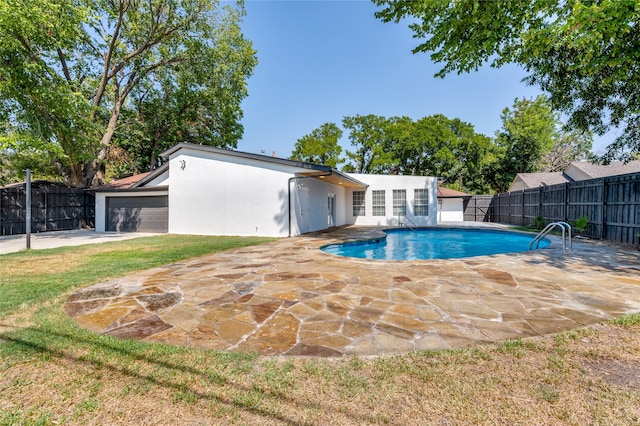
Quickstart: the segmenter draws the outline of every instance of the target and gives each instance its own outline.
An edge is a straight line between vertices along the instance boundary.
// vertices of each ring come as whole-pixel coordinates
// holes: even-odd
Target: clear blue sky
[[[342,117],[356,115],[408,116],[415,119],[434,114],[460,119],[473,125],[477,132],[492,136],[501,126],[500,114],[503,109],[512,105],[515,98],[536,97],[540,89],[523,84],[524,71],[512,65],[497,69],[486,67],[474,73],[448,76],[444,79],[432,77],[442,66],[432,63],[428,54],[414,54],[410,51],[418,44],[405,24],[383,23],[373,16],[377,8],[366,0],[304,1],[247,0],[243,29],[245,36],[253,42],[259,62],[248,84],[249,96],[243,101],[244,119],[244,135],[238,144],[237,150],[255,153],[276,151],[278,157],[286,158],[291,154],[296,140],[327,122],[333,122],[342,128]],[[346,131],[341,143],[344,149],[351,149]]]

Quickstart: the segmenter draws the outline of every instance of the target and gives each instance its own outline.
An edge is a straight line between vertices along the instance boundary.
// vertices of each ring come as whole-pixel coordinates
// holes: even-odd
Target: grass
[[[0,256],[0,265],[2,269],[0,276],[0,318],[20,307],[46,301],[79,286],[85,286],[129,273],[175,262],[209,253],[256,244],[272,240],[264,238],[245,238],[163,235],[118,242],[43,250],[33,252],[25,251]]]
[[[347,357],[336,359],[261,357],[248,353],[211,351],[102,336],[78,327],[62,310],[62,305],[72,290],[136,270],[143,269],[218,250],[261,242],[255,239],[163,236],[100,245],[19,253],[0,257],[0,301],[4,318],[0,322],[0,425],[105,424],[252,424],[318,425],[331,424],[635,424],[640,423],[640,380],[636,371],[640,355],[640,314],[625,316],[604,324],[543,337],[505,341],[494,345],[369,358]]]
[[[509,228],[510,229],[518,231],[530,232],[538,234],[543,229],[537,229],[535,225],[533,224],[524,226],[518,225],[510,225]],[[549,233],[549,234],[559,236],[563,235],[562,234],[561,230],[554,228]]]

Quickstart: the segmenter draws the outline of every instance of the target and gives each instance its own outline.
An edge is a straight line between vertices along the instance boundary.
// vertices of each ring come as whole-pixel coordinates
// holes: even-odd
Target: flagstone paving
[[[82,326],[108,335],[220,350],[241,350],[265,355],[316,356],[366,355],[404,353],[419,350],[452,348],[557,332],[599,322],[627,313],[640,312],[640,252],[616,249],[598,242],[575,242],[573,251],[564,253],[561,242],[556,241],[548,248],[531,252],[450,260],[410,261],[381,261],[345,258],[327,254],[318,249],[325,244],[381,236],[381,228],[344,227],[260,245],[214,254],[138,273],[86,288],[71,295],[65,305],[66,312]]]

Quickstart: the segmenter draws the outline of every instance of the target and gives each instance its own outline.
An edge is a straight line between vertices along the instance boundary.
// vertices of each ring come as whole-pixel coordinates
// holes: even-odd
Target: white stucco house
[[[184,234],[287,237],[347,224],[392,226],[405,224],[411,226],[428,226],[437,224],[436,177],[357,174],[343,173],[330,167],[261,155],[186,143],[181,143],[162,154],[167,161],[155,171],[120,181],[96,190],[95,226],[97,232],[116,231],[164,232]]]

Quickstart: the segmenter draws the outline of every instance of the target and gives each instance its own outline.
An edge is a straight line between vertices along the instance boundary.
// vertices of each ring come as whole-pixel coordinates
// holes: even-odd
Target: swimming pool
[[[328,245],[321,248],[325,252],[341,256],[380,260],[422,260],[459,258],[528,251],[534,235],[516,232],[480,229],[454,228],[422,228],[415,230],[403,228],[385,230],[386,237],[371,240]],[[549,239],[543,239],[538,247],[542,248],[550,244]]]

